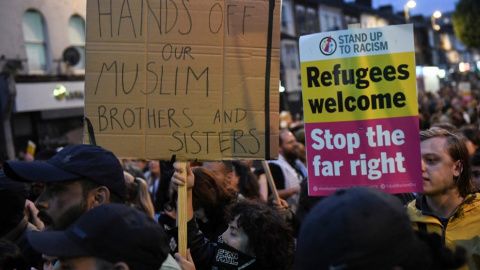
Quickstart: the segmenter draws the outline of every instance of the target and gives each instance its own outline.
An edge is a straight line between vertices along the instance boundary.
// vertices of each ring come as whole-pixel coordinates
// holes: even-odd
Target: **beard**
[[[284,152],[283,155],[285,159],[286,159],[289,164],[295,164],[295,162],[298,158],[298,154],[297,150],[293,150],[295,151]]]
[[[87,204],[85,199],[82,199],[81,202],[67,209],[60,215],[56,221],[55,221],[50,217],[47,218],[50,219],[52,229],[56,231],[61,231],[65,230],[87,211]]]

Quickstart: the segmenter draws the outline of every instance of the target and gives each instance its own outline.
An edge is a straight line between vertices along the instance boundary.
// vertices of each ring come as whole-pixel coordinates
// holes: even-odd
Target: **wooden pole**
[[[187,258],[187,187],[187,183],[183,186],[178,186],[177,210],[177,216],[178,238],[178,252],[185,258]],[[183,171],[182,176],[187,180],[187,173],[186,162],[177,162],[182,167]]]
[[[279,197],[276,186],[271,173],[270,169],[266,160],[262,160],[261,162],[265,172],[266,178],[275,200],[279,203],[280,203]]]

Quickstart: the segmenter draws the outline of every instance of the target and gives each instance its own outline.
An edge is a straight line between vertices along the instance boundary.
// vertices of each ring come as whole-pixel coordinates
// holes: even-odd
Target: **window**
[[[338,22],[338,18],[339,17],[335,16],[333,18],[333,29],[331,30],[340,30],[339,24],[340,25]]]
[[[285,58],[286,68],[289,69],[298,69],[298,55],[297,50],[295,44],[286,44],[285,47],[286,55],[285,53],[286,60]]]
[[[298,31],[300,35],[309,34],[318,32],[317,21],[317,16],[316,12],[314,8],[297,5],[295,8],[296,12],[296,16],[298,27]]]
[[[324,16],[324,28],[326,31],[330,31],[331,27],[330,29],[330,23],[329,16],[330,15],[326,14]]]
[[[301,6],[296,6],[296,18],[297,20],[299,33],[302,35],[307,33],[307,27],[306,20],[305,7]]]
[[[290,36],[295,36],[296,34],[296,27],[295,18],[294,20],[295,15],[292,7],[293,3],[283,1],[282,4],[282,8],[281,13],[282,11],[281,22],[281,32],[282,34],[286,34]]]
[[[282,8],[281,25],[283,28],[287,28],[289,23],[287,16],[288,16],[287,11],[285,5],[283,5]]]
[[[316,13],[314,9],[310,8],[308,8],[307,11],[307,13],[308,33],[314,33],[318,32],[317,29],[316,24],[317,26],[316,19]]]
[[[38,11],[30,10],[26,11],[23,17],[23,30],[26,50],[28,63],[28,67],[30,72],[41,71],[47,71],[48,67],[47,58],[47,51],[46,46],[44,21],[41,14]]]
[[[80,61],[76,65],[72,67],[75,70],[85,70],[85,33],[86,35],[85,28],[85,21],[79,16],[75,15],[70,18],[68,25],[68,30],[69,40],[72,46],[76,48],[80,54]]]

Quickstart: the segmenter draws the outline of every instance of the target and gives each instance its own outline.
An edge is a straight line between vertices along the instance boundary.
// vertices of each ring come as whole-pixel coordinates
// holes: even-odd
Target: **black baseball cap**
[[[81,144],[64,147],[62,150],[45,162],[8,161],[4,163],[3,169],[7,177],[13,180],[27,182],[57,182],[87,178],[103,186],[106,186],[110,191],[115,193],[123,199],[125,198],[126,187],[123,173],[123,169],[117,157],[111,152],[98,146]]]
[[[309,213],[302,224],[297,243],[295,258],[295,265],[298,270],[314,269],[323,270],[342,270],[353,269],[357,270],[384,269],[392,269],[407,260],[418,241],[405,208],[399,199],[378,189],[363,187],[354,187],[346,189],[342,189],[320,201]]]
[[[133,207],[120,204],[109,203],[98,206],[87,212],[68,228],[64,231],[29,232],[27,236],[32,247],[39,252],[53,256],[68,258],[86,257],[93,256],[113,263],[124,262],[132,269],[149,270],[158,270],[167,257],[169,252],[168,237],[163,228],[153,219],[143,212]]]

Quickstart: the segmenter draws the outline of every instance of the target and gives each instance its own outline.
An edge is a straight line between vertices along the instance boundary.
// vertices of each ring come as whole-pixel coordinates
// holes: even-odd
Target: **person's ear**
[[[225,175],[225,179],[228,184],[231,184],[232,183],[233,173],[234,172],[230,172]]]
[[[96,206],[110,202],[110,192],[108,188],[104,186],[99,186],[101,187],[96,188],[93,190],[94,202],[94,206]]]
[[[455,177],[459,177],[461,173],[463,170],[463,162],[461,160],[457,160],[455,163],[454,174]]]
[[[128,265],[126,263],[122,262],[117,262],[113,267],[114,270],[128,270],[130,269]]]

